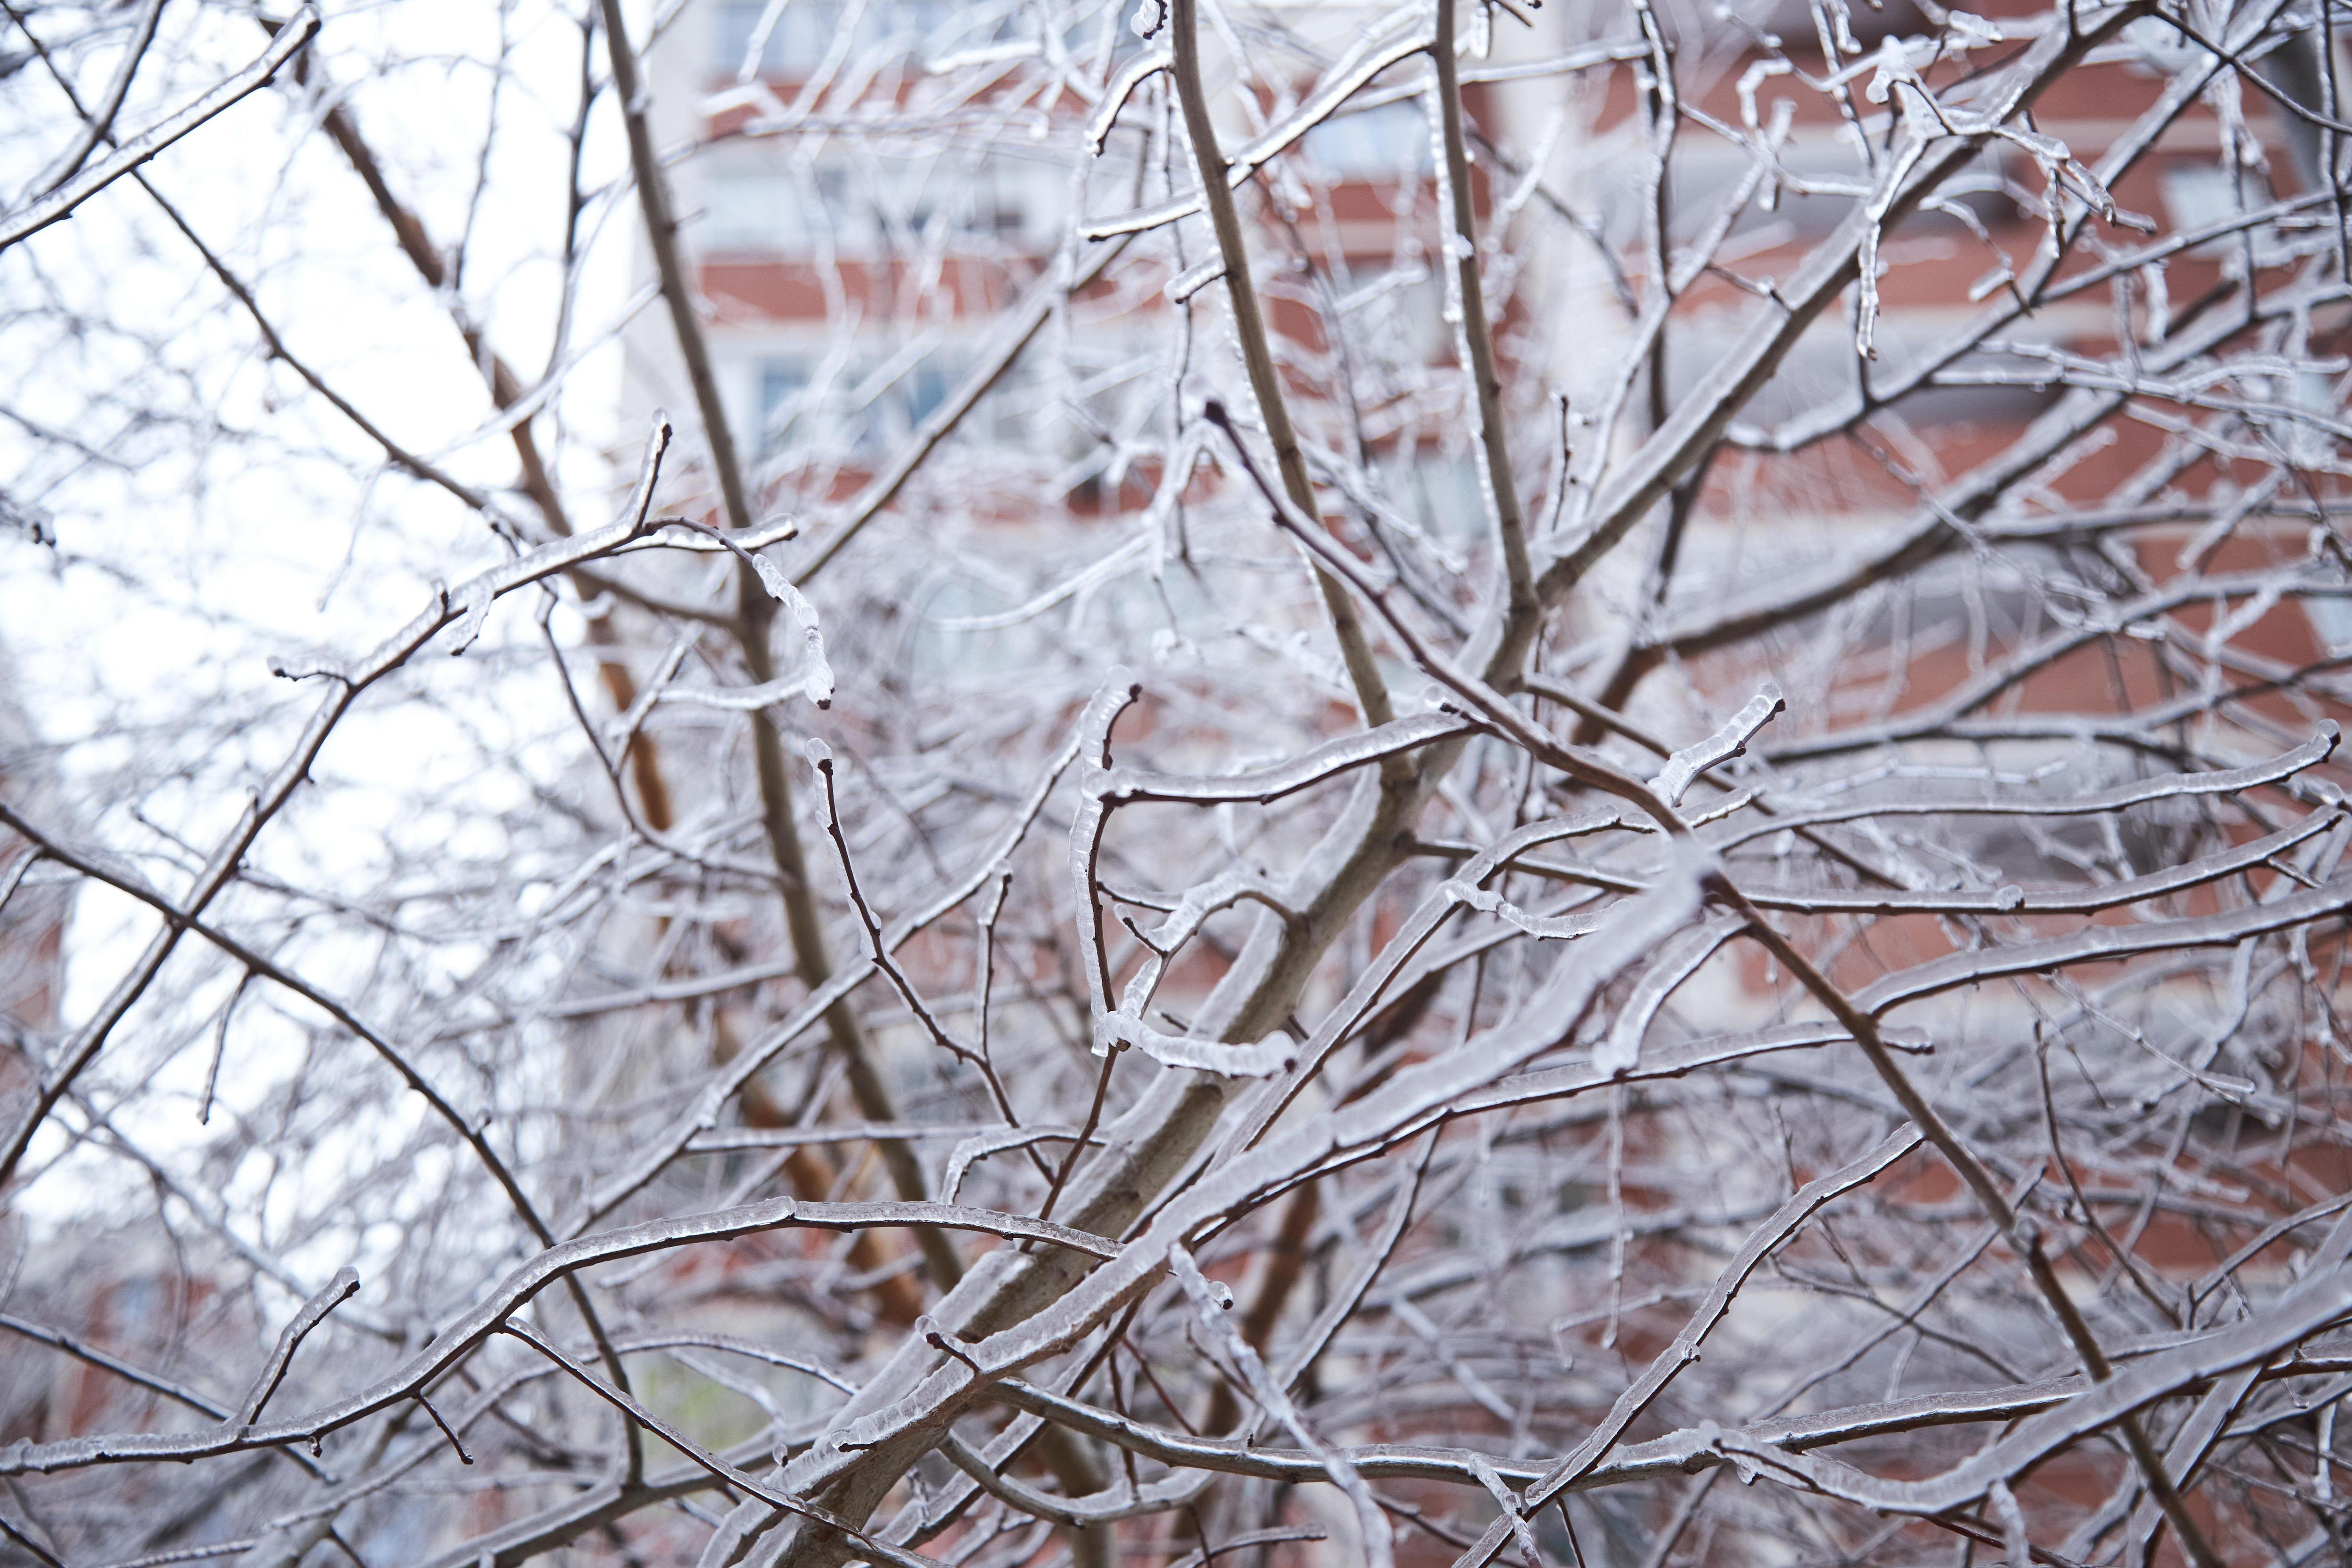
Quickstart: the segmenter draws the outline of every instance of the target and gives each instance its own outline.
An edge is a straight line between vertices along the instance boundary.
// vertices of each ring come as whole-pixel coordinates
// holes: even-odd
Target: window
[[[771,251],[806,248],[807,226],[796,182],[782,173],[723,172],[710,174],[704,186],[704,213],[693,229],[693,238],[704,250],[713,252]]]
[[[786,0],[769,32],[759,62],[758,75],[789,79],[804,78],[820,66],[837,42],[850,7],[842,0]],[[902,43],[908,53],[928,54],[941,47],[964,47],[972,42],[970,26],[954,26],[959,9],[950,0],[867,0],[858,16],[852,47],[860,50],[888,42]],[[720,0],[711,32],[712,52],[709,66],[714,74],[732,77],[740,72],[767,9],[766,0]]]
[[[835,0],[803,0],[798,4],[787,4],[768,34],[759,62],[759,74],[772,76],[804,76],[822,61],[831,38],[838,6]],[[714,73],[731,76],[740,72],[766,9],[764,0],[726,0],[719,7],[712,31],[713,51],[709,65]]]
[[[2242,201],[2232,172],[2217,164],[2183,163],[2166,168],[2159,182],[2167,209],[2177,227],[2192,228],[2225,219],[2248,205]]]
[[[1346,180],[1402,179],[1425,174],[1432,166],[1431,131],[1419,100],[1408,100],[1328,119],[1308,132],[1304,143],[1307,153],[1332,178]]]
[[[2203,227],[2264,205],[2273,199],[2260,174],[2254,170],[2234,171],[2220,163],[2183,163],[2166,167],[2159,179],[2166,209],[2177,231]],[[2267,223],[2251,229],[2257,265],[2276,265],[2286,259],[2287,252],[2275,226]],[[2214,255],[2240,248],[2246,241],[2241,234],[2228,233],[2192,247],[2195,254]]]
[[[950,253],[994,253],[1001,246],[1018,246],[1032,229],[1045,230],[1048,193],[1060,187],[1024,170],[973,164],[952,153],[937,159],[828,160],[804,174],[785,167],[721,168],[708,174],[701,192],[702,208],[691,229],[691,239],[707,253],[752,252],[803,256],[814,253],[820,237],[845,258],[919,252],[941,241]]]
[[[2352,647],[2352,599],[2325,595],[2312,595],[2302,599],[2304,609],[2322,647],[2331,654]]]
[[[803,412],[803,394],[809,382],[807,363],[793,357],[769,360],[760,366],[755,448],[763,456],[771,455],[787,444],[789,433]]]
[[[1405,510],[1432,538],[1453,544],[1478,539],[1486,529],[1487,509],[1480,474],[1471,457],[1428,452],[1416,454],[1409,471]]]
[[[810,356],[781,355],[763,361],[759,367],[757,448],[764,458],[796,451],[828,459],[876,456],[894,448],[945,403],[965,367],[953,357],[933,353],[909,366],[869,354],[857,356],[823,380],[816,379],[824,362]]]

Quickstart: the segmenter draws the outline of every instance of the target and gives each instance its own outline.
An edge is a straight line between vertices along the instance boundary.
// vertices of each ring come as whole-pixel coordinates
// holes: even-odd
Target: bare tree
[[[1223,5],[1184,0],[403,3],[267,13],[220,0],[7,0],[0,230],[0,953],[2,1557],[58,1568],[180,1563],[2316,1563],[2352,1553],[2335,1417],[2352,1384],[2352,1122],[2344,1120],[2345,679],[2351,228],[2333,0],[2078,0],[1988,18],[1936,5]]]

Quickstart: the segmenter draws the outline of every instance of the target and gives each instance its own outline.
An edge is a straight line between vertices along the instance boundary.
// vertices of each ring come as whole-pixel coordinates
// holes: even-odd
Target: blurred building
[[[1167,153],[1168,110],[1147,86],[1099,156],[1074,153],[1098,109],[1087,97],[1144,47],[1123,5],[1050,38],[1032,8],[920,0],[704,0],[680,13],[647,56],[664,145],[698,148],[674,173],[724,395],[772,510],[813,514],[855,492],[969,376],[1008,310],[1057,260],[1094,260],[1103,224],[1192,180]],[[1571,427],[1568,440],[1626,452],[1698,382],[1782,276],[1846,216],[1883,156],[1860,128],[1889,102],[1888,42],[1933,31],[1908,5],[1837,8],[1839,38],[1805,6],[1775,0],[1720,23],[1662,11],[1682,96],[1664,101],[1632,21],[1548,8],[1525,27],[1491,6],[1492,47],[1465,54],[1476,192],[1486,225],[1512,224],[1488,292],[1524,412],[1556,393],[1590,410],[1654,291],[1652,219],[1662,212],[1669,274],[1730,195],[1751,195],[1709,266],[1680,279],[1655,376],[1604,435]],[[1937,345],[2032,271],[2052,226],[2084,211],[2089,170],[2198,57],[2153,18],[2072,73],[1941,199],[1885,236],[1871,358],[1859,353],[1853,304],[1822,318],[1743,413],[1692,507],[1674,592],[1703,598],[1843,545],[2004,446],[2131,333],[2151,342],[2211,308],[2243,269],[2291,265],[2272,238],[2203,243],[2004,323],[1996,350],[1937,363]],[[1380,472],[1385,493],[1349,500],[1475,542],[1481,510],[1445,306],[1423,63],[1404,57],[1250,183],[1242,203],[1304,429]],[[1009,481],[1005,518],[1034,527],[1039,489],[1094,519],[1147,506],[1159,468],[1129,449],[1171,411],[1158,364],[1177,267],[1206,243],[1197,220],[1144,239],[1046,353],[1025,355],[955,438],[953,499],[983,510],[992,479]],[[2255,95],[2194,103],[2113,193],[2117,212],[2091,220],[2059,272],[2085,272],[2126,247],[2327,187],[2317,129]],[[1291,4],[1239,10],[1210,54],[1245,49],[1263,84],[1257,117],[1223,93],[1229,155],[1365,40],[1370,8]],[[2122,486],[2166,438],[2159,424],[2126,417],[2102,450],[2073,455],[2049,490],[2079,500]],[[657,311],[632,329],[632,408],[691,406]],[[1913,63],[1941,88],[2014,53],[2000,13],[2039,14],[2013,4],[1990,9],[1980,53]],[[1527,418],[1514,429],[1522,487],[1539,515],[1559,460]],[[2316,36],[2267,57],[2282,93],[2317,96]],[[1758,191],[1742,129],[1796,177]],[[1671,129],[1672,172],[1661,191],[1649,174],[1662,127]],[[1624,584],[1601,583],[1602,617],[1633,613]],[[2282,395],[2326,403],[2334,390],[2316,379]],[[2220,462],[2178,484],[2232,483]]]
[[[2261,68],[2275,98],[2242,87],[2160,18],[2148,16],[2064,73],[1937,199],[1884,234],[1866,353],[1856,289],[1817,321],[1740,416],[1697,489],[1664,621],[1688,623],[1769,595],[1827,559],[1853,559],[1944,501],[1972,470],[2032,448],[2039,420],[2072,392],[2116,395],[2095,428],[2021,469],[1997,510],[2016,520],[2109,507],[2136,508],[2155,525],[2051,541],[2052,572],[2083,571],[2128,597],[2132,573],[2150,583],[2301,558],[2312,544],[2312,495],[2337,489],[2324,469],[2284,487],[2276,460],[2320,455],[2297,413],[2331,416],[2342,403],[2336,377],[2304,373],[2261,380],[2239,405],[2168,382],[2171,344],[2245,316],[2248,279],[2267,296],[2316,264],[2338,219],[2320,130],[2281,100],[2322,111],[2316,26],[2269,50]],[[1685,99],[1666,205],[1671,258],[1715,223],[1718,204],[1754,182],[1756,162],[1721,129],[1780,142],[1781,164],[1814,188],[1769,184],[1733,224],[1712,265],[1685,279],[1666,333],[1659,407],[1675,408],[1884,170],[1908,69],[1965,103],[1969,80],[2023,52],[2043,9],[2021,3],[1985,7],[1979,47],[1958,55],[1898,46],[1939,32],[1908,5],[1816,8],[1784,4],[1742,14],[1754,37],[1779,40],[1719,67]],[[1830,689],[1852,683],[1878,712],[1927,705],[1998,650],[2050,633],[2045,586],[2012,572],[2036,547],[2021,542],[1994,554],[1958,550],[1917,577],[1900,612],[1852,590],[1858,641],[1843,667],[1802,672]],[[2298,668],[2348,639],[2336,599],[2271,607],[2238,633],[2232,655],[2251,675]],[[2087,652],[2023,695],[2028,709],[2097,713],[2148,696],[2166,678],[2127,652],[2121,674]],[[1602,121],[1653,135],[1662,111],[1638,64],[1612,76]],[[2323,363],[2347,346],[2342,311],[2315,314],[2297,351]],[[1610,594],[1615,616],[1653,613],[1628,596],[1642,554],[1633,550]],[[1598,205],[1646,199],[1645,179],[1627,176]],[[1639,246],[1625,256],[1633,291],[1645,291],[1652,268]],[[2273,220],[2224,234],[2242,216],[2284,205]],[[2160,130],[2148,117],[2185,93],[2187,104]],[[2253,352],[2260,331],[2247,322],[2231,352]],[[1797,83],[1840,80],[1835,94]]]
[[[1043,330],[953,437],[949,502],[1013,534],[1051,535],[1061,522],[1136,518],[1153,500],[1175,408],[1163,367],[1176,300],[1203,287],[1176,274],[1206,253],[1204,225],[1160,227],[1131,247],[1088,231],[1193,183],[1188,163],[1166,162],[1171,112],[1146,85],[1097,154],[1081,151],[1099,107],[1088,96],[1146,50],[1129,5],[1099,7],[1065,35],[1045,38],[1033,8],[921,1],[708,0],[687,9],[647,58],[664,144],[699,148],[672,170],[723,395],[769,510],[809,516],[856,493],[1001,346],[1005,322],[1060,266],[1087,271],[1116,252],[1120,258]],[[1469,519],[1439,518],[1478,493],[1460,449],[1432,465],[1403,433],[1422,416],[1428,372],[1448,355],[1443,289],[1415,216],[1433,213],[1430,127],[1417,101],[1381,94],[1304,137],[1255,237],[1272,325],[1285,339],[1303,421],[1317,439],[1338,438],[1335,410],[1349,402],[1370,450],[1403,458],[1402,490],[1416,518],[1474,530]],[[1349,6],[1287,6],[1246,18],[1247,39],[1294,63],[1301,88],[1352,44],[1367,12]],[[630,337],[629,412],[691,406],[664,321],[645,314]],[[1227,153],[1290,104],[1271,103],[1250,123],[1228,111]],[[1490,109],[1513,88],[1473,87]],[[1351,385],[1334,396],[1334,353]]]
[[[2320,132],[2263,94],[2197,90],[2210,59],[2148,17],[2072,68],[1934,201],[1885,233],[1866,352],[1856,289],[1819,318],[1737,417],[1711,459],[1581,586],[1544,657],[1548,670],[1669,735],[1706,732],[1681,681],[1643,682],[1669,662],[1737,705],[1767,665],[1800,703],[1773,737],[1927,710],[2009,649],[2053,634],[2051,581],[2078,572],[2119,603],[2189,571],[2232,572],[2303,557],[2327,474],[2289,484],[2267,454],[2307,448],[2292,412],[2335,410],[2333,378],[2282,374],[2223,408],[2148,374],[2143,387],[2116,379],[2243,308],[2248,277],[2266,291],[2309,265],[2337,223]],[[1121,225],[1195,184],[1161,82],[1139,89],[1096,154],[1097,90],[1145,48],[1124,3],[1049,37],[1034,8],[908,0],[699,0],[648,54],[664,146],[698,150],[672,164],[715,363],[764,511],[824,521],[902,457],[1057,268],[1093,262]],[[1905,45],[1939,31],[1898,0],[1874,9],[1764,1],[1728,19],[1664,5],[1652,39],[1626,14],[1467,7],[1464,72],[1481,233],[1506,235],[1485,268],[1527,513],[1573,538],[1595,468],[1627,457],[1696,388],[1879,175],[1907,70],[1958,101],[2022,51],[2032,5],[1989,9],[1965,51]],[[1326,489],[1327,518],[1360,550],[1381,550],[1434,618],[1487,581],[1475,433],[1449,310],[1423,61],[1402,48],[1333,115],[1265,163],[1241,193],[1262,295],[1310,463],[1359,477]],[[971,668],[990,645],[939,627],[980,625],[1155,527],[1166,453],[1183,451],[1167,354],[1237,385],[1201,219],[1153,228],[1049,324],[899,499],[909,521],[878,569],[913,585],[914,642],[942,668]],[[2139,521],[2122,530],[1944,552],[1885,596],[1863,584],[1823,603],[1842,634],[1727,638],[1724,653],[1658,654],[1674,636],[1893,538],[1980,465],[2021,449],[2063,396],[2113,391],[2095,426],[2030,467],[2001,504],[2015,527],[2110,503]],[[1208,50],[1214,71],[1246,52],[1259,95],[1217,92],[1228,157],[1295,113],[1312,85],[1402,40],[1372,7],[1279,3],[1231,11]],[[2249,692],[2219,716],[2248,752],[2298,744],[2333,699],[2273,691],[2352,640],[2352,624],[2322,599],[2252,604],[2218,656]],[[2053,717],[2046,737],[1999,743],[2004,767],[2076,757],[2102,715],[2156,703],[2179,677],[2155,643],[2084,644],[2004,700]],[[691,408],[659,313],[645,312],[630,338],[630,396],[638,407]],[[2306,32],[2263,57],[2280,100],[2317,104],[2319,39]],[[1675,294],[1654,354],[1612,415],[1601,414],[1664,286]],[[2187,102],[2120,178],[2097,174],[2158,105]],[[1138,578],[1095,626],[1172,616]],[[2342,310],[2314,316],[2300,351],[2320,361],[2347,346]],[[2161,612],[2193,631],[2229,611],[2186,601]],[[1657,50],[1675,58],[1675,96],[1658,90]],[[2268,223],[2228,233],[2236,215],[2284,206]],[[2125,749],[2093,767],[2158,765]],[[1450,582],[1416,562],[1470,563]],[[1178,298],[1202,302],[1180,339]]]

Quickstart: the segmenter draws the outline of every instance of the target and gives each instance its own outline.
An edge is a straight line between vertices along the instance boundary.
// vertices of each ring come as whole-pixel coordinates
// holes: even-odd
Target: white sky
[[[56,549],[0,532],[0,621],[34,724],[58,750],[61,784],[42,814],[71,837],[101,839],[170,888],[192,860],[173,839],[208,848],[284,750],[318,695],[269,675],[270,656],[359,656],[423,607],[436,580],[459,581],[505,552],[478,519],[446,495],[380,468],[380,450],[262,350],[259,332],[137,184],[125,179],[0,259],[0,489],[49,516]],[[396,439],[476,485],[510,482],[515,460],[504,433],[481,434],[490,401],[444,305],[427,295],[360,182],[289,90],[266,88],[154,160],[149,175],[254,290],[290,350]],[[475,213],[463,296],[527,383],[545,365],[556,314],[564,169],[579,73],[579,30],[541,1],[405,0],[383,5],[331,4],[315,50],[403,194],[445,246],[463,230],[505,23],[512,70],[500,88],[487,195]],[[477,807],[512,809],[528,799],[522,780],[562,781],[583,750],[541,659],[502,658],[540,647],[527,596],[517,596],[459,668],[428,651],[415,679],[456,700],[440,710],[384,691],[344,722],[317,773],[322,784],[263,839],[254,864],[307,885],[369,889],[391,850],[492,858]],[[267,40],[249,17],[176,0],[119,121],[123,136],[141,131],[258,53]],[[634,467],[635,434],[617,435],[619,351],[607,342],[574,366],[541,444],[557,453],[576,523],[603,521],[615,441]],[[69,134],[70,111],[37,63],[0,87],[0,201],[12,205]],[[67,1020],[86,1016],[153,926],[127,899],[86,892],[70,933]],[[613,223],[583,271],[576,343],[600,336],[628,295],[628,226]],[[247,997],[235,1036],[246,1071],[223,1073],[225,1106],[256,1096],[277,1074],[249,1069],[300,1037]],[[593,187],[626,166],[610,104],[591,135],[584,179]],[[123,1085],[155,1064],[138,1030],[127,1028],[91,1086]],[[93,98],[120,50],[121,32],[66,58]],[[356,981],[356,952],[310,955],[315,979]],[[205,1052],[181,1050],[163,1082],[200,1082]],[[59,7],[36,16],[45,41],[71,39],[75,19]],[[157,991],[166,1000],[197,970],[182,963]]]

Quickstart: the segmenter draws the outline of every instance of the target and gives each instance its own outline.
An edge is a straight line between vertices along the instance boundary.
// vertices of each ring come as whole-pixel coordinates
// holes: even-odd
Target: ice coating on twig
[[[310,1299],[283,1330],[273,1352],[240,1405],[233,1425],[250,1427],[281,1382],[304,1340],[334,1309],[358,1291],[361,1282],[357,1269],[345,1265],[328,1284]]]
[[[1227,1077],[1264,1078],[1286,1070],[1297,1058],[1297,1045],[1286,1035],[1278,1033],[1254,1043],[1225,1042],[1170,1034],[1158,1029],[1124,1012],[1108,1012],[1097,1019],[1094,1027],[1094,1051],[1098,1058],[1120,1044],[1134,1046],[1166,1066],[1199,1069]]]
[[[1223,775],[1178,775],[1123,767],[1112,771],[1103,783],[1104,794],[1117,800],[1252,801],[1263,805],[1350,771],[1475,730],[1475,722],[1455,711],[1442,711],[1412,715],[1322,742],[1279,764]]]
[[[1656,960],[1635,984],[1603,1040],[1593,1050],[1595,1069],[1612,1075],[1630,1070],[1639,1059],[1643,1036],[1669,995],[1746,925],[1743,916],[1718,915],[1702,925],[1678,933],[1663,947]]]
[[[835,688],[835,677],[827,657],[817,610],[769,557],[762,553],[751,556],[768,592],[789,611],[801,634],[803,647],[803,670],[796,682],[801,692],[818,709],[830,708]]]
[[[1354,1508],[1370,1568],[1393,1568],[1392,1528],[1363,1479],[1345,1452],[1324,1444],[1310,1429],[1286,1392],[1273,1379],[1257,1352],[1234,1329],[1229,1314],[1234,1300],[1229,1289],[1204,1277],[1190,1252],[1180,1246],[1170,1249],[1170,1268],[1198,1310],[1200,1319],[1224,1355],[1243,1374],[1251,1397],[1315,1456]]]
[[[1080,1136],[1077,1127],[1056,1123],[1022,1127],[1009,1127],[973,1135],[956,1143],[944,1168],[940,1186],[941,1202],[953,1204],[964,1176],[975,1163],[990,1154],[1054,1140],[1072,1140]]]
[[[1674,753],[1649,784],[1670,805],[1677,805],[1694,781],[1709,769],[1745,752],[1749,740],[1787,706],[1777,683],[1767,680],[1741,710],[1706,740]]]
[[[1539,940],[1569,940],[1589,934],[1600,929],[1602,917],[1588,911],[1558,916],[1541,916],[1531,913],[1491,890],[1471,886],[1457,879],[1444,884],[1444,892],[1459,904],[1495,917]]]

